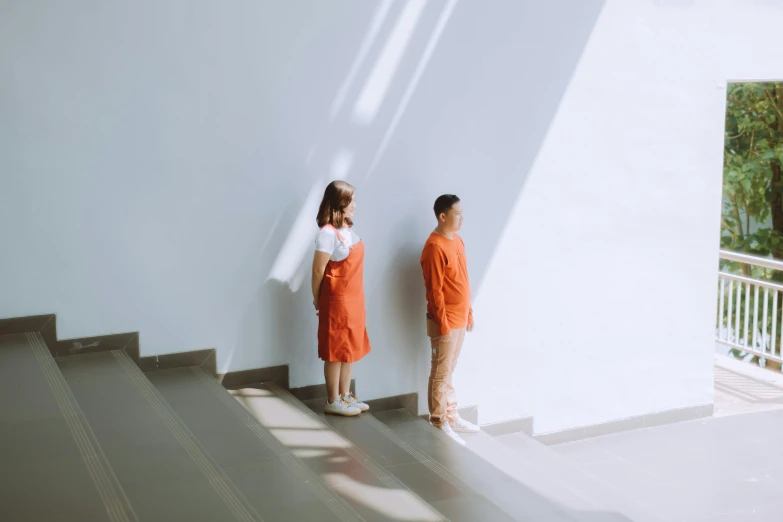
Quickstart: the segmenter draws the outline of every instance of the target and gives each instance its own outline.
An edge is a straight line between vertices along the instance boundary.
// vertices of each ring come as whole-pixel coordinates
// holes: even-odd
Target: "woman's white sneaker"
[[[450,423],[451,427],[455,432],[466,433],[476,433],[480,432],[480,427],[468,421],[458,417],[456,422]]]
[[[360,409],[351,405],[341,398],[337,397],[332,403],[326,403],[324,407],[324,412],[328,414],[346,416],[355,416],[361,413]]]
[[[369,410],[370,408],[368,404],[358,401],[353,394],[349,392],[343,395],[343,400],[348,403],[348,404],[357,408],[362,412]]]
[[[466,443],[452,428],[448,423],[444,423],[440,429],[448,436],[453,440],[458,443],[464,446]]]

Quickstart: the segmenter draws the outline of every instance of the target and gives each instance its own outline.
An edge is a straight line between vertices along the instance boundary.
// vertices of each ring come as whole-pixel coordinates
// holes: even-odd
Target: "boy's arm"
[[[449,334],[451,330],[448,323],[445,306],[445,297],[443,291],[443,287],[447,257],[441,248],[434,244],[430,243],[425,248],[421,262],[425,284],[427,300],[434,312],[433,316],[433,320],[439,328],[440,334],[444,336]]]

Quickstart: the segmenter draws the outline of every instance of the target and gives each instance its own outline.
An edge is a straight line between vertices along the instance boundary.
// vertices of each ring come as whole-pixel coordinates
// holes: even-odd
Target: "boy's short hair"
[[[444,194],[437,198],[434,204],[434,212],[437,219],[440,215],[448,212],[456,203],[460,202],[460,198],[458,196],[451,194]]]

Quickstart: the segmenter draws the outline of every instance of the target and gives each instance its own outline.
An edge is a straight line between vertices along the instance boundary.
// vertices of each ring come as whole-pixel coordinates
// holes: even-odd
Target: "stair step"
[[[44,520],[128,522],[199,521],[284,522],[295,520],[388,522],[402,520],[472,522],[477,520],[559,522],[662,522],[642,506],[630,502],[550,449],[522,434],[493,437],[485,433],[463,435],[469,445],[462,447],[407,410],[395,410],[349,418],[323,415],[321,402],[307,406],[273,383],[229,392],[199,366],[149,372],[146,377],[122,349],[53,359],[39,334],[0,335],[0,394],[9,399],[0,403],[0,444],[7,454],[0,484],[0,521]]]
[[[273,428],[276,411],[287,405],[270,392],[264,393],[254,390],[252,403],[260,408],[256,413],[269,427],[264,426],[214,378],[198,366],[146,373],[148,378],[250,503],[266,522],[279,522],[315,520],[327,522],[336,521],[361,520],[360,516],[336,493],[328,488],[317,474],[295,456],[296,450],[282,443]],[[307,418],[293,420],[292,424],[300,425],[307,424]]]
[[[517,433],[494,438],[488,436],[468,440],[468,447],[499,467],[504,468],[519,481],[526,484],[534,484],[545,494],[555,495],[560,500],[571,508],[586,511],[599,511],[616,513],[636,522],[664,522],[659,517],[651,512],[650,507],[629,500],[620,492],[586,473],[555,451],[525,434]],[[509,449],[514,453],[510,456]]]
[[[429,423],[405,410],[378,413],[365,419],[377,427],[378,432],[383,434],[424,462],[428,468],[446,477],[453,483],[460,484],[463,489],[467,488],[497,507],[514,520],[570,521],[579,520],[578,516],[557,502],[537,493],[531,488],[519,483],[475,453],[453,441],[440,431],[432,427]]]
[[[251,522],[262,520],[234,485],[126,353],[119,350],[63,358],[56,360],[61,371],[83,411],[106,457],[131,504],[140,522],[168,522],[173,520],[202,521],[232,521]]]
[[[501,522],[515,520],[510,515],[479,494],[450,470],[410,445],[408,439],[404,439],[396,435],[393,430],[366,412],[356,418],[346,418],[318,413],[319,417],[341,435],[371,456],[378,463],[452,522],[473,522],[479,520],[488,520]],[[447,452],[455,451],[459,453],[465,450],[450,440],[439,439],[436,440],[440,451]],[[398,416],[403,410],[388,412]]]
[[[5,522],[20,521],[56,520],[66,522],[98,521],[129,522],[136,520],[132,510],[97,443],[84,416],[39,334],[32,333],[0,336],[0,446],[4,452],[0,484],[0,520]]]
[[[376,455],[371,456],[345,437],[333,430],[325,420],[311,410],[287,391],[273,384],[262,384],[256,389],[241,389],[237,397],[256,415],[264,426],[272,431],[281,441],[294,450],[295,454],[333,490],[338,493],[366,521],[394,521],[405,520],[428,521],[445,521],[450,519],[435,509],[419,494],[374,459]],[[270,393],[277,401],[269,402]]]

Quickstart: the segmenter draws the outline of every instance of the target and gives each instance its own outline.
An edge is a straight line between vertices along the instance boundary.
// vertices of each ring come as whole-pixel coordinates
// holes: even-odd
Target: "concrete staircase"
[[[408,410],[392,410],[351,418],[327,417],[296,399],[290,392],[271,382],[230,392],[199,365],[144,372],[124,350],[111,350],[53,358],[40,332],[29,332],[0,336],[0,443],[5,459],[0,475],[0,521],[73,522],[272,521],[582,521],[586,522],[653,521],[646,514],[610,496],[551,451],[531,439],[514,447],[483,433],[468,437],[468,448],[454,443]]]

